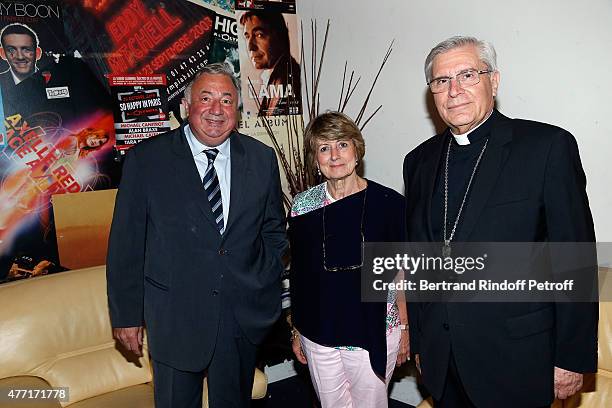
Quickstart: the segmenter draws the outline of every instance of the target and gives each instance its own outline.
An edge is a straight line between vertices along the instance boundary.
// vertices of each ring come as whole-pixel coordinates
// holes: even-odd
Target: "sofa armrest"
[[[267,377],[265,373],[257,368],[256,367],[255,371],[253,387],[252,392],[252,399],[261,399],[265,397],[267,392]],[[203,393],[202,408],[209,408],[208,401],[208,392],[207,381],[208,380],[204,379],[203,389]]]
[[[5,394],[10,390],[33,390],[52,389],[52,387],[44,380],[38,377],[28,376],[17,376],[0,379],[0,391]],[[21,398],[17,404],[17,402],[6,399],[6,395],[2,395],[0,398],[0,408],[13,408],[17,406],[21,408],[61,408],[61,405],[58,400],[54,399],[45,400],[39,399],[29,401]]]
[[[261,399],[266,396],[267,388],[267,378],[266,374],[262,371],[258,369],[255,370],[253,389],[252,390],[252,399]]]
[[[428,398],[423,400],[417,407],[418,408],[429,408],[433,407],[433,401],[431,397]]]

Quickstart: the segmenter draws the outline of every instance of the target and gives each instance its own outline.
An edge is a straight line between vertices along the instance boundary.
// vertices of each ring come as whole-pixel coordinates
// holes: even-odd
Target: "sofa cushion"
[[[598,368],[612,373],[612,302],[600,302],[599,306],[600,310],[598,337]],[[612,272],[610,276],[612,279]]]
[[[68,408],[115,408],[119,407],[140,408],[154,408],[154,402],[153,387],[149,384],[143,384],[126,388],[94,397],[73,404]]]
[[[128,387],[150,382],[152,378],[148,359],[144,357],[137,360],[130,356],[131,362],[115,347],[108,315],[105,272],[104,266],[99,266],[0,285],[0,298],[2,302],[0,309],[0,378],[24,375],[40,377],[55,387],[69,387],[70,404],[82,400]]]
[[[8,390],[42,390],[51,389],[51,386],[41,378],[29,376],[15,376],[17,377],[12,377],[0,379],[0,389],[4,392]],[[20,408],[61,408],[60,404],[56,399],[42,400],[36,400],[28,401],[24,399],[20,399],[19,402],[4,400],[0,400],[0,408],[13,408],[16,406]]]

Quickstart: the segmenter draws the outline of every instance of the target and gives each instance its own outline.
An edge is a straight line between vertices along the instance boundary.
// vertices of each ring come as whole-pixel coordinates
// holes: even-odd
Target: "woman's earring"
[[[321,174],[320,169],[321,168],[317,167],[317,174],[320,178]]]
[[[359,163],[359,160],[356,160],[355,163],[356,167]]]

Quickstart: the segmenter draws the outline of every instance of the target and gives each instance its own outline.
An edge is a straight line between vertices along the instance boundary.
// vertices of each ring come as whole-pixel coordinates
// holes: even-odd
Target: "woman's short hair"
[[[305,163],[307,167],[310,171],[314,172],[317,167],[316,157],[317,155],[317,145],[319,141],[335,141],[344,139],[352,141],[355,147],[357,161],[360,167],[365,153],[365,142],[360,130],[353,120],[343,113],[334,111],[329,111],[315,117],[307,126],[304,133]]]

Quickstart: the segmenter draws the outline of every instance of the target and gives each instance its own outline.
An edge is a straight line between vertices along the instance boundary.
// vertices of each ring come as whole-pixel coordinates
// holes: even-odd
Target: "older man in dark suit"
[[[446,131],[427,140],[407,155],[404,162],[408,239],[413,242],[440,242],[447,251],[456,242],[595,242],[594,229],[585,189],[586,182],[575,139],[567,131],[551,125],[506,117],[493,108],[500,77],[497,69],[495,51],[491,45],[471,37],[452,37],[433,48],[425,62],[426,76],[438,113],[448,126]],[[436,407],[531,407],[548,406],[554,397],[565,398],[581,389],[583,373],[596,371],[597,359],[597,304],[540,302],[514,303],[417,303],[409,305],[411,348],[420,367],[425,384],[433,396]]]
[[[212,64],[205,67],[186,89],[184,101],[189,112],[189,123],[181,128],[145,141],[130,150],[126,157],[115,209],[109,245],[107,278],[110,314],[115,337],[130,351],[141,354],[143,325],[147,330],[154,371],[156,407],[201,407],[203,375],[208,377],[210,407],[248,407],[253,380],[256,346],[280,314],[280,289],[281,257],[286,245],[285,228],[277,160],[272,149],[257,141],[236,131],[238,97],[238,82],[226,64]]]

